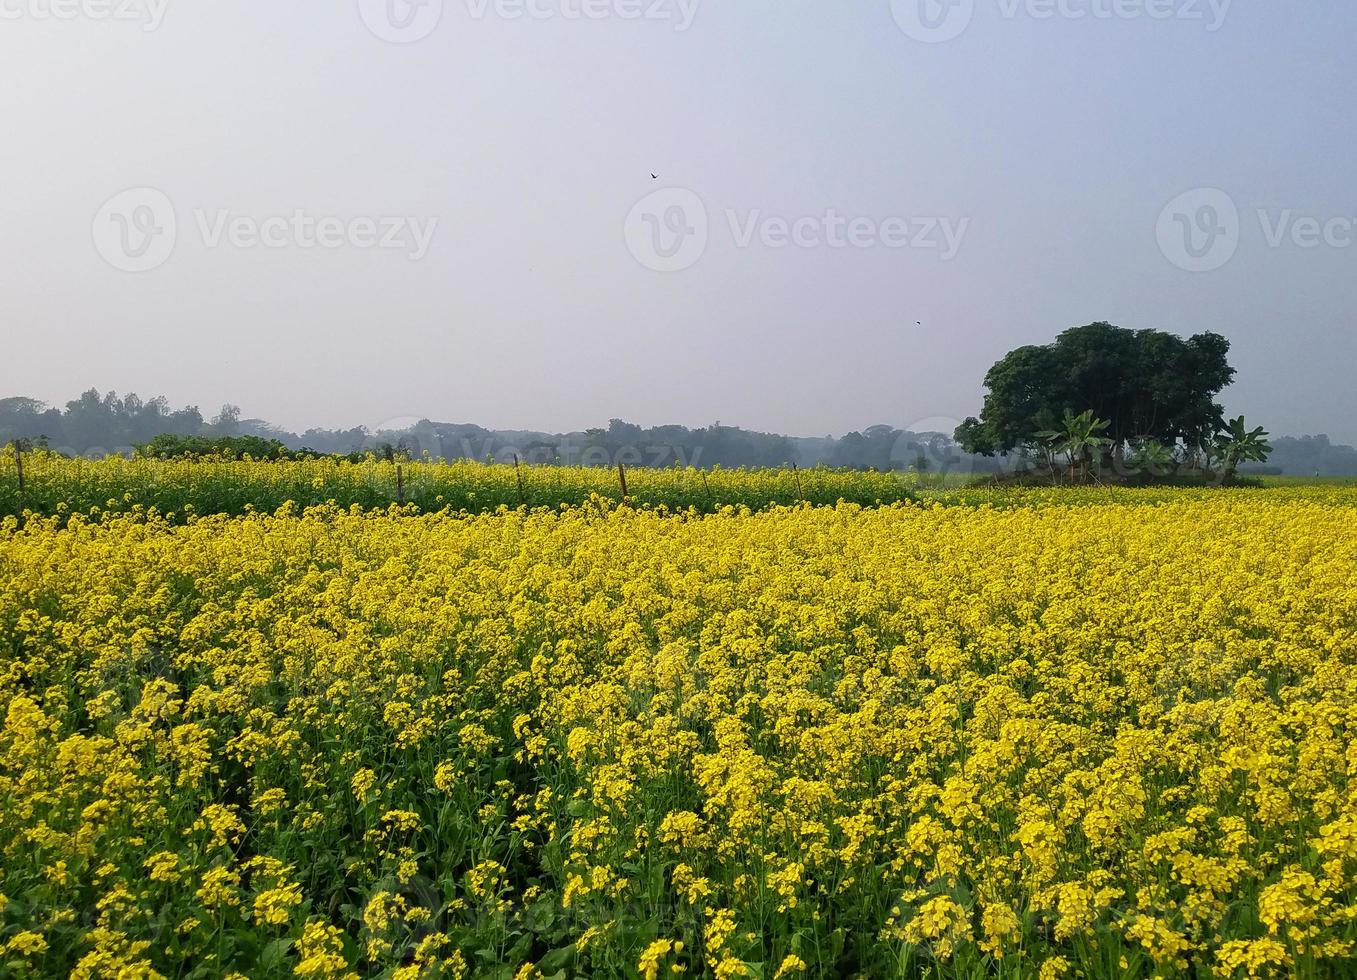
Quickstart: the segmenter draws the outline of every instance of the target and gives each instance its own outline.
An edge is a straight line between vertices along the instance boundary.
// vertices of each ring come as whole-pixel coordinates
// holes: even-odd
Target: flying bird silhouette
[[[658,179],[658,175],[651,173],[652,180],[653,179]]]

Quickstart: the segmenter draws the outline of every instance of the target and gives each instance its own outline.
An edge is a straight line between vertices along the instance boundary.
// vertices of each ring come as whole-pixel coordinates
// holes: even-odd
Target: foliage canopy
[[[1049,345],[1017,348],[995,364],[985,376],[987,393],[980,418],[968,418],[955,432],[964,451],[992,455],[1038,441],[1040,432],[1058,429],[1064,413],[1090,412],[1109,423],[1105,435],[1114,449],[1150,438],[1171,445],[1180,441],[1193,448],[1204,446],[1223,423],[1223,409],[1214,399],[1233,379],[1235,372],[1228,363],[1229,340],[1217,334],[1207,332],[1185,339],[1159,330],[1132,330],[1101,322],[1065,330]]]

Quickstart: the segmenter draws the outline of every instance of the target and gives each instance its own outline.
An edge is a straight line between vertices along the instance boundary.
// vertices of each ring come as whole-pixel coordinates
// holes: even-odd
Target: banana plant
[[[1069,462],[1071,480],[1079,473],[1086,478],[1095,451],[1111,445],[1111,440],[1101,435],[1110,425],[1109,421],[1096,419],[1092,410],[1087,410],[1076,416],[1066,407],[1061,429],[1038,432],[1037,437],[1047,445],[1053,453],[1065,453]]]
[[[1269,433],[1260,427],[1248,431],[1243,415],[1228,421],[1224,430],[1216,434],[1212,444],[1213,456],[1221,462],[1225,479],[1231,479],[1235,476],[1239,463],[1247,461],[1266,462],[1272,451],[1272,445],[1266,440]]]
[[[1176,461],[1172,448],[1153,438],[1145,438],[1139,441],[1130,460],[1131,465],[1135,471],[1153,475],[1160,475],[1172,469]]]

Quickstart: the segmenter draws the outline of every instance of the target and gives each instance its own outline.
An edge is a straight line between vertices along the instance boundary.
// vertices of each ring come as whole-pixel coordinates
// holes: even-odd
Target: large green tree
[[[985,377],[987,392],[980,418],[969,418],[956,430],[956,438],[966,451],[988,455],[1007,452],[1036,440],[1039,432],[1056,428],[1063,414],[1089,412],[1109,423],[1105,434],[1115,449],[1148,437],[1170,445],[1180,441],[1193,448],[1203,446],[1222,423],[1224,411],[1214,398],[1233,380],[1235,370],[1228,365],[1229,340],[1210,332],[1184,338],[1158,330],[1131,330],[1101,322],[1065,330],[1050,345],[1019,347],[994,365]]]

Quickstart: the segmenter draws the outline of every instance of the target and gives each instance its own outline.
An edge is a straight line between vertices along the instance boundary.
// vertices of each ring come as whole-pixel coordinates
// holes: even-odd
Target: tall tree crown
[[[1235,370],[1228,365],[1229,340],[1215,333],[1202,333],[1186,339],[1159,330],[1131,330],[1100,322],[1063,331],[1052,344],[1017,348],[994,365],[985,376],[987,391],[981,417],[967,419],[956,431],[956,438],[967,451],[993,455],[1032,441],[1040,431],[1052,429],[1065,412],[1077,413],[1089,410],[1109,423],[1106,435],[1116,446],[1147,437],[1169,444],[1181,441],[1193,446],[1201,445],[1222,422],[1223,410],[1214,398],[1233,380]]]

